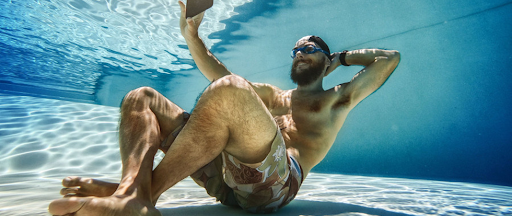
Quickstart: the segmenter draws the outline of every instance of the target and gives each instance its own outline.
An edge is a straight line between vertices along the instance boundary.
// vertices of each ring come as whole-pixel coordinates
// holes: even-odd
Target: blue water
[[[289,52],[296,40],[305,35],[318,34],[329,44],[331,51],[338,51],[363,48],[399,49],[402,59],[397,69],[383,87],[366,99],[351,112],[333,147],[323,162],[313,169],[313,173],[400,178],[487,184],[508,192],[512,184],[512,76],[511,72],[512,60],[512,0],[485,0],[449,1],[440,0],[410,1],[345,0],[309,1],[215,0],[214,7],[207,11],[200,32],[207,46],[233,72],[255,82],[269,83],[284,89],[296,88],[289,78],[290,62]],[[141,86],[151,86],[185,109],[190,111],[197,96],[209,84],[194,65],[178,26],[179,8],[176,1],[116,0],[99,1],[91,0],[1,0],[0,9],[0,196],[21,201],[31,198],[43,210],[48,203],[43,194],[20,193],[29,185],[47,185],[57,193],[60,177],[77,174],[115,179],[119,172],[116,127],[119,105],[126,92]],[[341,67],[324,80],[325,89],[350,80],[362,67]],[[512,192],[503,193],[498,209],[486,211],[467,204],[464,212],[492,215],[510,214]],[[21,205],[0,201],[8,215],[16,215]],[[387,210],[401,209],[409,214],[430,214],[431,210],[419,211],[387,206]]]

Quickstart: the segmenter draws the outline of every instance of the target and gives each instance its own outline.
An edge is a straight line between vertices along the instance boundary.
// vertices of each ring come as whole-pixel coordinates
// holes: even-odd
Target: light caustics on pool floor
[[[47,206],[51,200],[59,198],[60,182],[65,176],[74,175],[98,178],[111,181],[118,181],[121,167],[118,147],[117,128],[119,113],[118,108],[31,97],[0,95],[0,163],[0,215],[29,215],[46,214]],[[512,215],[512,188],[492,185],[392,178],[369,177],[312,173],[307,178],[294,202],[278,213],[286,214],[303,203],[329,203],[340,208],[330,210],[329,215],[380,215],[380,213],[422,215]],[[165,215],[174,211],[218,204],[190,179],[186,179],[162,195],[157,206]],[[156,162],[163,156],[158,154]],[[231,211],[227,207],[220,210]],[[358,208],[352,212],[354,205]]]

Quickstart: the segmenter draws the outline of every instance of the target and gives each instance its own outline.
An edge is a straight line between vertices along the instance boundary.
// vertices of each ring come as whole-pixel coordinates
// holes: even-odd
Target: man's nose
[[[304,58],[304,56],[302,52],[303,51],[297,51],[296,56],[296,58]]]

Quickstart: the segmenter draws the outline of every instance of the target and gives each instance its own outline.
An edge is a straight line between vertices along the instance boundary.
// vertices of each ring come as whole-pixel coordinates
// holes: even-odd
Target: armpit
[[[333,105],[333,109],[337,109],[341,107],[348,106],[350,103],[351,102],[351,98],[350,94],[343,94],[337,99]]]
[[[335,87],[334,88],[334,89],[337,95],[337,98],[334,103],[332,108],[335,109],[337,109],[344,106],[348,106],[350,103],[352,98],[350,93],[349,91],[348,93],[346,88],[349,83],[343,83]]]

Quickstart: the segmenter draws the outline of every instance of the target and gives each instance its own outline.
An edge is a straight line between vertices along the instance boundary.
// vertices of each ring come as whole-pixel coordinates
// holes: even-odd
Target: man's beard
[[[307,69],[303,69],[299,74],[297,71],[297,64],[304,61],[297,61],[292,65],[291,74],[290,74],[292,81],[296,84],[300,86],[306,86],[312,83],[316,80],[321,76],[325,66],[326,65],[322,62],[311,62],[308,68]]]

